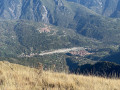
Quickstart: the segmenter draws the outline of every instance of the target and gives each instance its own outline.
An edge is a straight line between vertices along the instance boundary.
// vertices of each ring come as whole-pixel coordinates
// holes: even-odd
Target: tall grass
[[[42,68],[41,63],[39,67],[40,68],[34,69],[36,68],[31,68],[15,64],[12,64],[8,62],[0,62],[0,89],[3,90],[120,90],[120,79],[109,79],[100,77],[90,76],[77,75],[71,74],[60,73],[48,71],[43,71]]]

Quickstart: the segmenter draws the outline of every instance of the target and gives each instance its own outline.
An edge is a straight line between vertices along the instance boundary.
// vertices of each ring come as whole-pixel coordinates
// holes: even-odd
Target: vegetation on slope
[[[84,63],[82,60],[78,60],[74,58],[67,58],[66,61],[67,66],[68,64],[69,70],[71,73],[81,74],[88,75],[92,75],[106,77],[120,77],[120,65],[118,64],[106,61],[102,62],[104,61],[99,62],[101,61],[95,61],[97,62],[89,60],[88,58],[88,60],[85,58],[81,58],[84,59]]]
[[[21,20],[17,21],[1,21],[0,24],[0,33],[1,31],[0,38],[1,38],[0,43],[0,56],[19,55],[17,54],[23,53],[28,54],[32,52],[35,53],[39,53],[40,51],[54,49],[62,48],[66,48],[76,46],[99,46],[100,42],[104,42],[104,44],[112,44],[110,43],[117,45],[120,43],[119,39],[120,35],[119,36],[120,30],[119,32],[120,26],[120,21],[116,19],[110,19],[102,17],[93,12],[85,7],[81,5],[65,1],[65,0],[56,1],[52,0],[45,0],[47,1],[41,0],[42,1],[37,0],[33,2],[31,1],[22,2],[23,6],[21,13],[21,19],[24,19],[37,21],[41,21],[42,16],[38,15],[40,14],[38,13],[43,14],[47,10],[48,15],[47,15],[50,22],[50,23],[60,27],[56,27],[51,25],[47,25],[48,28],[49,26],[52,30],[51,32],[47,31],[47,33],[45,32],[39,33],[40,30],[46,28],[46,26],[42,23],[37,23],[37,22]],[[45,6],[46,10],[44,10],[43,6]],[[37,6],[36,3],[40,3]],[[40,12],[42,9],[44,12]],[[69,29],[65,29],[67,28],[71,28],[71,30]],[[67,27],[65,28],[60,28],[62,27]],[[38,9],[36,11],[35,7],[36,8]],[[32,8],[33,12],[31,10]],[[26,7],[25,9],[23,8]]]
[[[94,11],[99,14],[103,15],[104,16],[111,16],[117,18],[115,17],[119,17],[119,10],[120,0],[114,1],[116,0],[88,0],[90,1],[86,0],[66,0],[68,1],[75,2],[81,4]]]
[[[119,53],[120,55],[120,50],[119,46],[113,46],[110,48],[106,48],[104,47],[100,49],[94,49],[89,52],[93,52],[94,54],[86,56],[86,58],[90,59],[94,61],[106,61],[113,62],[119,64],[120,64],[120,58]]]
[[[107,43],[111,43],[118,44],[120,43],[118,37],[119,39],[119,35],[120,31],[119,32],[120,26],[120,21],[116,19],[111,19],[105,18],[97,14],[85,7],[79,4],[75,3],[68,2],[65,0],[39,0],[31,1],[33,0],[27,1],[23,0],[23,2],[19,1],[14,2],[10,1],[8,1],[12,3],[16,6],[20,4],[20,9],[15,11],[13,8],[13,12],[14,11],[17,13],[16,11],[19,11],[20,17],[16,19],[18,19],[31,20],[39,22],[41,21],[44,22],[48,22],[51,24],[62,27],[70,28],[77,31],[78,33],[88,37],[98,39],[98,40],[102,40]],[[8,8],[6,4],[2,4],[3,6],[1,7],[6,7],[3,11],[7,9],[8,13],[12,13],[11,15],[14,19],[15,16],[13,16],[18,14],[14,14],[10,11],[9,12],[9,8],[11,8],[11,5],[8,5]],[[34,29],[34,28],[30,26],[29,28]],[[9,15],[8,14],[8,18],[13,19],[9,17]],[[4,1],[3,1],[4,3],[6,2]],[[5,12],[0,12],[3,13]],[[3,16],[4,18],[4,15]],[[44,19],[46,20],[43,20]]]
[[[38,62],[40,62],[44,65],[44,69],[47,70],[51,69],[52,68],[53,70],[53,67],[55,71],[60,71],[58,72],[63,71],[69,72],[68,71],[68,69],[66,63],[66,56],[63,54],[55,54],[51,55],[39,56],[32,57],[28,58],[30,57],[20,57],[22,58],[18,57],[19,58],[14,57],[10,57],[6,58],[7,57],[2,57],[1,56],[0,61],[9,61],[9,62],[18,64],[31,67],[36,67]]]
[[[23,89],[26,90],[44,90],[42,89],[49,90],[119,90],[120,86],[120,80],[118,79],[110,79],[98,77],[91,76],[75,75],[62,73],[58,73],[50,71],[42,71],[42,69],[41,67],[37,69],[33,68],[31,68],[15,64],[9,63],[10,62],[6,62],[2,61],[4,62],[0,62],[0,89],[13,90]]]
[[[0,24],[0,39],[0,56],[10,56],[14,55],[14,56],[22,54],[20,53],[30,54],[31,52],[34,53],[40,53],[42,51],[53,49],[67,48],[71,47],[80,46],[90,46],[95,45],[101,42],[98,41],[93,39],[90,39],[78,34],[74,31],[73,30],[60,27],[57,27],[50,25],[47,24],[34,22],[30,21],[21,20],[19,21],[1,21]]]
[[[120,77],[120,65],[114,63],[108,62],[98,62],[92,65],[90,64],[81,65],[83,66],[78,66],[76,70],[73,70],[77,73],[82,73],[80,74],[90,75],[88,74],[93,75],[107,77]]]

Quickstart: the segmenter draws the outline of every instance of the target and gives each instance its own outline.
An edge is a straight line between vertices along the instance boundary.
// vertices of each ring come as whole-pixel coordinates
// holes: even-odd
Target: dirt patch
[[[39,32],[42,33],[48,33],[52,31],[53,31],[50,26],[49,26],[45,24],[44,23],[44,27],[39,29]]]

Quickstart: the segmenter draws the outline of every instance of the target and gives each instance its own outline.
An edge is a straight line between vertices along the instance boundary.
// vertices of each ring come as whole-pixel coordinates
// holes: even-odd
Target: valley
[[[10,66],[9,62],[12,63],[30,67],[31,68],[36,68],[38,65],[38,63],[42,65],[44,72],[51,75],[51,73],[45,72],[51,70],[54,72],[64,72],[70,74],[75,74],[87,76],[89,75],[97,77],[112,78],[120,78],[120,17],[120,0],[0,0],[0,61],[4,61],[0,63],[1,65],[5,65],[6,61]],[[76,90],[75,86],[74,88],[70,90]],[[57,85],[52,83],[52,86]],[[107,90],[111,90],[109,87]],[[75,79],[75,84],[77,82]],[[69,90],[68,88],[64,90]],[[22,66],[18,66],[18,68],[20,67]],[[62,85],[65,87],[67,86]],[[95,90],[97,89],[92,89]]]

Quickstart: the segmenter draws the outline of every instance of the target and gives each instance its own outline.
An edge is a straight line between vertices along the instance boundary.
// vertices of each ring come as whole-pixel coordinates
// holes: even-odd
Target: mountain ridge
[[[99,14],[103,15],[104,16],[116,18],[119,18],[120,17],[119,10],[119,6],[120,0],[88,0],[90,1],[86,0],[66,0],[68,1],[77,3],[81,4],[94,11]]]

